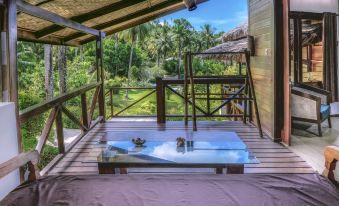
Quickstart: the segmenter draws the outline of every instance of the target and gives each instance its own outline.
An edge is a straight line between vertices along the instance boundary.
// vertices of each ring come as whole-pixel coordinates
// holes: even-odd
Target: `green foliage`
[[[138,26],[105,38],[103,44],[103,66],[105,70],[106,82],[106,87],[148,86],[154,86],[156,77],[173,76],[178,74],[178,66],[183,75],[183,56],[185,51],[202,51],[216,45],[216,40],[221,34],[215,34],[213,28],[209,25],[204,25],[200,31],[196,31],[186,19],[176,19],[173,24],[153,22]],[[19,105],[22,110],[46,100],[44,57],[44,45],[26,42],[18,42]],[[67,71],[66,79],[68,92],[96,80],[96,46],[94,41],[78,48],[66,47]],[[31,119],[21,126],[24,150],[29,151],[36,147],[37,141],[46,122],[49,112],[47,112]],[[225,67],[222,63],[210,60],[193,59],[193,65],[197,75],[217,75],[237,72],[237,67]],[[115,113],[149,93],[149,90],[130,90],[126,96],[126,91],[113,89],[113,104]],[[126,111],[123,115],[156,115],[156,99],[154,93],[137,105]],[[54,143],[54,127],[40,159],[40,166],[43,167],[54,158],[58,151]],[[184,105],[182,99],[168,91],[166,106],[169,114],[183,114]],[[53,46],[52,53],[54,96],[60,95],[58,65],[58,46]],[[76,97],[63,104],[79,119],[81,115],[80,97]],[[79,128],[76,124],[63,114],[63,122],[64,128]],[[87,101],[90,102],[94,91],[87,93]],[[94,112],[94,117],[98,116],[97,108]],[[106,98],[107,103],[111,102]]]

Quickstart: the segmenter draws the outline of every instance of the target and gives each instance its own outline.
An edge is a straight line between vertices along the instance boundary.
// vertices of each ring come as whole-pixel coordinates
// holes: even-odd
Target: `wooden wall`
[[[251,66],[259,110],[260,118],[263,129],[269,136],[274,137],[274,67],[274,16],[274,9],[273,0],[248,0],[249,10],[249,35],[254,36],[255,44],[255,56],[251,57]],[[281,102],[281,106],[283,109],[283,102]]]

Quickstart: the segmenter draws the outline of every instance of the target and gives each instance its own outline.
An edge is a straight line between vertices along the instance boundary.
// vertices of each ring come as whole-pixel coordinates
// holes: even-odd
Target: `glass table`
[[[127,174],[127,168],[133,167],[150,168],[214,168],[217,174],[223,174],[223,168],[227,168],[227,173],[240,174],[244,172],[244,164],[255,164],[259,163],[258,159],[249,152],[245,143],[233,132],[217,132],[213,131],[209,132],[190,132],[185,134],[185,146],[178,147],[175,139],[167,140],[151,138],[147,141],[147,135],[144,136],[146,143],[142,146],[135,146],[131,140],[109,140],[101,141],[100,144],[106,144],[106,149],[103,150],[97,158],[99,174],[115,174],[116,169],[120,169],[120,174]],[[162,132],[157,131],[158,135],[161,136]],[[167,133],[162,134],[166,136],[171,134]],[[137,131],[134,135],[138,134]]]

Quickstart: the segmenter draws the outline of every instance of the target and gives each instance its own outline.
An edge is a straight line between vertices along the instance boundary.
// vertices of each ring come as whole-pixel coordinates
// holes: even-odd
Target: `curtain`
[[[330,91],[332,97],[331,102],[338,101],[338,71],[337,38],[337,18],[336,14],[330,13],[324,13],[323,22],[323,73],[324,89]]]

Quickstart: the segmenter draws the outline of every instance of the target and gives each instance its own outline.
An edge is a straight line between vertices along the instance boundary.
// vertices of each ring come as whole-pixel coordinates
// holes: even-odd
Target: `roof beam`
[[[23,29],[18,28],[18,40],[23,41],[39,43],[56,45],[60,45],[75,46],[80,46],[80,45],[79,41],[73,41],[65,42],[59,37],[52,36],[52,35],[42,38],[39,39],[35,37],[34,33],[31,32]]]
[[[104,23],[102,24],[97,25],[92,28],[94,28],[98,30],[102,30],[109,27],[125,22],[135,19],[148,14],[155,11],[167,8],[176,4],[180,3],[180,5],[185,6],[182,4],[182,0],[170,0],[172,1],[167,1],[138,11],[134,13],[118,18]],[[64,40],[65,42],[84,36],[85,34],[78,32],[65,37]]]
[[[175,4],[174,4],[170,7],[166,7],[161,11],[148,16],[143,17],[135,21],[121,26],[117,28],[111,30],[105,33],[108,35],[125,30],[126,29],[139,25],[150,21],[154,19],[156,19],[162,16],[167,15],[176,11],[186,8],[182,1],[180,1]],[[92,37],[90,37],[80,42],[81,44],[85,44],[94,40],[96,39]]]
[[[82,23],[95,18],[114,12],[137,4],[145,1],[147,0],[121,0],[123,1],[116,2],[98,9],[87,13],[76,16],[70,18],[70,20],[80,23]],[[35,34],[37,38],[41,38],[61,30],[65,28],[64,27],[60,25],[52,25],[50,26],[45,28],[39,31],[35,32]]]
[[[73,29],[89,34],[96,36],[99,36],[100,32],[100,31],[94,29],[83,25],[79,23],[75,22],[72,21],[56,14],[48,11],[39,7],[31,5],[31,4],[24,2],[21,0],[17,0],[17,9],[27,14],[55,23],[64,27],[72,28]]]

